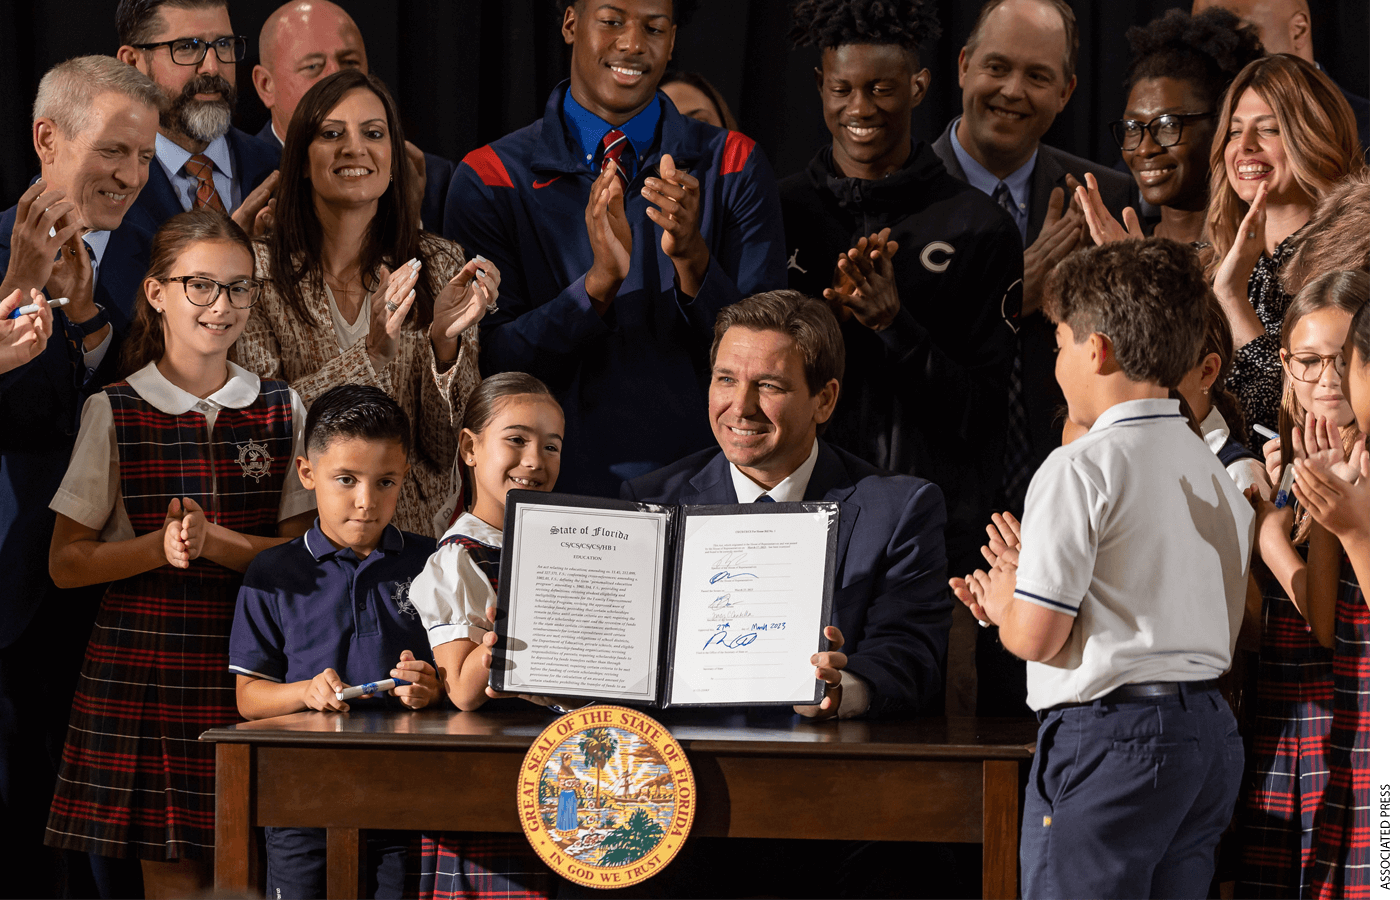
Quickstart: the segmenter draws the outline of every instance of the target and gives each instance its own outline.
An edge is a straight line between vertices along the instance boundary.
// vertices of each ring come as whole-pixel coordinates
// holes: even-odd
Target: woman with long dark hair
[[[257,244],[258,275],[266,281],[266,294],[235,349],[238,362],[263,377],[288,380],[308,404],[334,385],[349,383],[375,384],[401,404],[414,427],[410,463],[394,522],[405,530],[433,536],[441,534],[461,489],[456,467],[458,421],[467,395],[479,380],[477,323],[498,294],[499,270],[480,257],[466,263],[457,244],[421,230],[409,194],[404,137],[396,105],[381,80],[357,70],[346,70],[319,81],[302,98],[288,127],[271,233]]]

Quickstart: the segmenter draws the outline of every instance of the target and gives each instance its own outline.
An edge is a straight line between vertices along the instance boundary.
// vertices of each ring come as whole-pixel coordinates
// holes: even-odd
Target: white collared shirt
[[[87,527],[100,530],[101,541],[129,540],[136,537],[120,496],[119,453],[110,399],[104,390],[87,399],[82,414],[80,432],[63,481],[49,508]],[[258,399],[261,383],[255,374],[227,361],[229,377],[225,384],[203,400],[169,382],[152,362],[128,378],[127,383],[143,399],[167,415],[180,415],[197,409],[203,413],[211,433],[220,409],[244,409]],[[278,519],[285,520],[315,509],[315,495],[302,486],[293,463],[289,465],[284,480]],[[295,390],[291,391],[295,455],[303,454],[305,409]]]
[[[432,648],[462,638],[479,644],[491,626],[486,617],[487,609],[496,605],[496,593],[488,578],[461,544],[448,544],[440,546],[411,585],[409,598],[418,612]],[[488,546],[500,548],[503,544],[502,531],[465,511],[447,530],[443,540],[456,536],[468,537]]]
[[[1048,663],[1027,663],[1028,705],[1038,710],[1062,703],[1091,701],[1129,683],[1206,680],[1228,669],[1243,616],[1253,533],[1253,509],[1214,456],[1186,424],[1175,399],[1147,399],[1120,403],[1103,412],[1087,434],[1053,451],[1033,477],[1027,494],[1015,594],[1016,598],[1075,618],[1064,648]]]
[[[174,189],[181,206],[187,211],[193,208],[198,188],[198,180],[184,171],[184,167],[193,154],[158,132],[156,139],[156,157]],[[242,199],[236,183],[233,179],[231,151],[227,135],[221,135],[207,146],[203,152],[213,165],[212,177],[215,188],[229,215],[235,211]]]
[[[1266,467],[1259,461],[1251,457],[1234,461],[1226,469],[1242,492],[1252,484],[1258,487],[1262,496],[1269,496],[1269,486]],[[1227,423],[1217,407],[1212,406],[1211,411],[1200,424],[1207,447],[1217,455],[1231,436]]]
[[[731,462],[729,467],[735,490],[738,503],[755,503],[759,497],[766,494],[776,502],[799,502],[804,499],[805,493],[817,460],[818,452],[817,441],[814,439],[811,451],[805,461],[785,479],[771,489],[766,489],[743,473],[738,467]]]

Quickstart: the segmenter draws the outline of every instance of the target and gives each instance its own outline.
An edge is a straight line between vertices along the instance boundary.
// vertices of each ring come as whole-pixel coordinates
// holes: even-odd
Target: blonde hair
[[[160,111],[166,100],[160,88],[143,73],[113,57],[92,55],[70,59],[54,66],[41,78],[32,110],[32,122],[45,118],[52,120],[65,137],[71,139],[86,128],[93,102],[103,93],[115,92]]]
[[[1226,91],[1211,152],[1211,196],[1207,212],[1206,239],[1211,243],[1212,259],[1206,274],[1211,278],[1231,248],[1248,207],[1231,186],[1224,161],[1233,116],[1243,93],[1252,88],[1275,113],[1287,161],[1293,176],[1314,205],[1333,184],[1345,176],[1359,171],[1364,166],[1354,113],[1335,84],[1312,65],[1291,54],[1274,54],[1254,61],[1243,68]]]

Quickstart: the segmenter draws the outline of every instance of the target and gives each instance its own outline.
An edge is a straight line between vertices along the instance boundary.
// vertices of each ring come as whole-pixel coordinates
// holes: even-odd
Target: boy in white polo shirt
[[[988,545],[994,565],[951,584],[981,622],[998,624],[1004,646],[1028,661],[1028,702],[1042,722],[1026,798],[1020,853],[1024,897],[1206,897],[1214,867],[1214,850],[1230,818],[1243,771],[1243,747],[1233,716],[1217,688],[1215,679],[1229,667],[1244,610],[1252,534],[1252,508],[1217,458],[1190,428],[1169,393],[1198,358],[1211,296],[1194,251],[1166,239],[1119,242],[1078,252],[1059,265],[1047,287],[1047,312],[1057,324],[1057,375],[1073,420],[1089,433],[1053,452],[1031,481],[1022,525],[1004,520],[1006,541]]]

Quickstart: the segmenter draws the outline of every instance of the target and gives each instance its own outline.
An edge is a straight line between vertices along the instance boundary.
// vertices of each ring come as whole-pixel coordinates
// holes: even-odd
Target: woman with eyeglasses
[[[479,380],[477,323],[496,299],[500,276],[495,266],[481,257],[466,262],[457,244],[419,229],[417,210],[410,204],[404,137],[396,105],[380,80],[357,70],[345,70],[317,82],[301,99],[288,126],[271,234],[256,244],[259,275],[267,281],[266,296],[254,311],[234,353],[238,361],[263,377],[286,379],[309,404],[332,386],[348,383],[376,384],[405,408],[415,436],[394,522],[402,530],[438,537],[449,523],[462,486],[456,466],[458,425],[466,397]]]
[[[260,297],[251,244],[240,227],[222,213],[206,209],[180,213],[167,221],[154,237],[150,265],[122,353],[123,380],[88,399],[68,471],[51,505],[57,514],[48,563],[60,588],[108,583],[84,657],[46,834],[48,845],[107,856],[140,859],[147,897],[192,897],[211,887],[214,847],[214,746],[197,740],[203,731],[240,722],[229,668],[229,635],[242,573],[257,553],[305,532],[315,517],[315,499],[295,475],[306,409],[285,382],[261,379],[226,358]],[[35,689],[41,691],[45,673],[34,672]]]

